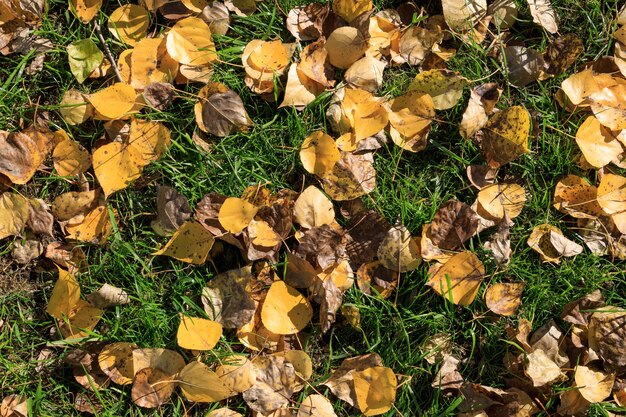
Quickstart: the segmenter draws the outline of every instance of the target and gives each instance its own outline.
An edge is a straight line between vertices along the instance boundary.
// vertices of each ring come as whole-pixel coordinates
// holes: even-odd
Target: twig
[[[94,27],[98,37],[102,44],[106,54],[117,77],[120,82],[125,83],[117,67],[116,63],[110,50],[102,34],[100,26],[98,22],[94,19]]]

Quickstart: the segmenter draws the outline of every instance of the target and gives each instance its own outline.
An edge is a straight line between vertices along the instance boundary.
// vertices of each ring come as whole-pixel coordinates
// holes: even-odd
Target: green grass
[[[584,40],[585,52],[566,74],[519,89],[509,85],[501,64],[481,46],[462,45],[449,67],[471,80],[495,81],[505,90],[498,106],[525,105],[533,116],[537,134],[531,138],[531,152],[501,169],[498,178],[513,178],[524,184],[530,198],[511,230],[513,257],[506,271],[498,268],[481,246],[491,232],[484,233],[467,244],[485,261],[488,283],[512,279],[526,282],[522,306],[516,318],[502,318],[489,314],[482,297],[486,284],[470,307],[453,307],[426,287],[427,264],[402,277],[398,291],[386,300],[350,289],[344,299],[360,308],[362,331],[354,330],[340,317],[335,327],[308,348],[317,368],[312,383],[322,382],[344,358],[369,352],[379,352],[386,366],[411,379],[399,388],[395,408],[388,415],[454,416],[458,402],[429,387],[438,367],[426,363],[421,346],[430,335],[448,334],[465,357],[461,372],[467,380],[500,387],[508,374],[502,361],[507,346],[505,326],[514,326],[518,317],[529,318],[536,327],[559,315],[564,304],[600,287],[610,304],[626,308],[626,284],[622,263],[586,253],[556,265],[544,264],[525,243],[534,225],[548,222],[567,230],[572,222],[552,208],[553,189],[561,174],[589,175],[574,165],[577,148],[572,138],[583,116],[571,115],[559,107],[553,97],[563,79],[585,63],[611,52],[616,2],[595,0],[554,0],[563,33],[574,32]],[[84,295],[107,283],[121,287],[131,294],[130,305],[108,309],[93,336],[93,340],[134,342],[140,346],[176,348],[177,313],[199,309],[201,288],[217,272],[239,266],[236,259],[197,267],[150,254],[166,242],[149,228],[155,212],[157,183],[172,186],[189,198],[192,207],[209,191],[238,196],[249,184],[262,183],[272,190],[287,188],[298,190],[316,181],[300,167],[298,148],[309,132],[327,128],[324,116],[328,95],[299,113],[261,100],[244,85],[239,55],[251,38],[292,40],[284,25],[284,18],[273,2],[261,3],[259,13],[247,18],[233,17],[230,33],[215,40],[223,63],[216,66],[214,78],[240,94],[255,125],[248,134],[239,133],[214,142],[210,154],[198,150],[191,140],[195,125],[192,95],[182,93],[168,112],[146,114],[148,118],[165,122],[172,132],[173,145],[162,160],[149,166],[130,188],[111,197],[110,204],[119,214],[114,235],[103,247],[84,246],[90,268],[78,277]],[[10,261],[11,241],[4,241],[0,247],[3,258],[0,264],[0,394],[23,393],[31,399],[32,416],[74,416],[73,397],[83,389],[73,380],[70,367],[61,361],[70,348],[54,347],[54,355],[36,371],[38,354],[53,339],[54,322],[44,311],[57,275],[51,263],[41,260],[24,267]],[[439,112],[426,150],[413,155],[391,145],[376,152],[377,188],[364,201],[392,222],[399,220],[416,236],[442,203],[453,197],[470,204],[477,194],[465,177],[466,165],[485,163],[476,147],[459,136],[458,126],[470,92],[466,88],[463,101],[449,111]],[[88,148],[103,134],[102,123],[90,121],[77,127],[67,126],[57,113],[60,96],[70,87],[95,92],[105,81],[93,79],[78,87],[68,68],[65,46],[86,36],[98,41],[90,26],[79,23],[67,10],[65,1],[52,0],[37,33],[55,44],[42,71],[29,77],[23,73],[29,57],[14,55],[0,58],[0,130],[18,130],[30,122],[34,112],[49,112],[52,128],[63,128]],[[105,409],[101,416],[201,416],[216,406],[191,405],[176,394],[164,409],[151,411],[131,405],[130,387],[111,386],[98,392]],[[512,30],[512,37],[542,51],[549,38],[532,20],[523,1],[518,3],[521,17]],[[53,176],[38,174],[30,184],[18,188],[23,194],[50,200],[71,186]],[[381,95],[395,96],[403,93],[418,69],[405,66],[388,69]],[[230,331],[216,347],[216,352],[242,349]],[[336,401],[336,411],[339,416],[359,415],[355,409]],[[106,27],[106,15],[119,4],[109,1],[99,18],[102,28]],[[603,416],[610,405],[596,405],[589,415]],[[228,401],[230,407],[246,413],[240,397]],[[280,6],[286,11],[301,1],[283,0]],[[109,39],[112,52],[117,55],[124,47]],[[195,94],[200,85],[190,85],[183,92]],[[307,389],[294,399],[300,400],[313,390]],[[376,2],[378,8],[396,3]],[[203,355],[209,363],[216,357]]]

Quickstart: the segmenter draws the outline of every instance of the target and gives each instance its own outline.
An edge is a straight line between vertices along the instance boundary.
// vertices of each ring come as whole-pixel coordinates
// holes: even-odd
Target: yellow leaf
[[[626,83],[620,82],[619,84],[604,88],[590,95],[589,99],[591,102],[591,109],[595,116],[601,124],[612,130],[617,130],[626,129]]]
[[[528,112],[524,107],[518,106],[514,106],[497,113],[490,118],[482,130],[484,135],[481,144],[481,150],[490,167],[497,168],[513,160],[524,153],[529,153],[528,142],[528,138],[530,131],[530,116]]]
[[[162,255],[171,257],[181,261],[198,265],[204,264],[212,247],[214,242],[214,238],[212,234],[198,222],[189,221],[184,223],[173,235],[168,243],[160,250],[152,254],[155,255]]]
[[[598,403],[603,401],[610,396],[615,382],[615,374],[593,369],[587,366],[577,365],[574,376],[576,385],[582,397],[591,403]]]
[[[511,316],[516,312],[521,304],[521,296],[526,283],[497,283],[490,286],[485,293],[485,299],[488,308],[495,313],[505,316]]]
[[[3,239],[9,236],[14,236],[20,234],[30,217],[30,212],[28,200],[20,194],[8,192],[4,192],[0,197],[0,239]]]
[[[433,69],[434,70],[424,71],[418,74],[409,86],[409,91],[417,91],[429,94],[431,96],[435,109],[442,110],[450,109],[456,105],[462,97],[464,84],[464,79],[452,71]]]
[[[131,84],[134,88],[143,89],[152,82],[171,82],[175,78],[179,68],[178,62],[171,57],[166,48],[166,41],[162,38],[144,38],[137,43],[129,56],[130,64],[129,70],[130,74]]]
[[[503,184],[492,184],[480,190],[478,194],[477,199],[479,204],[478,208],[480,212],[478,214],[482,216],[486,211],[487,215],[496,220],[503,219],[505,214],[509,220],[517,217],[521,212],[526,201],[526,197],[524,188],[517,184],[509,183]]]
[[[603,211],[597,200],[597,188],[591,185],[584,179],[575,175],[570,174],[559,181],[556,186],[553,206],[562,213],[568,214],[576,218],[587,218],[594,219],[603,215]]]
[[[561,88],[571,103],[576,106],[585,107],[589,107],[590,103],[588,99],[590,95],[595,93],[605,88],[616,84],[615,78],[611,74],[601,73],[597,74],[590,68],[570,76],[561,83]]]
[[[421,134],[425,129],[429,127],[435,115],[435,106],[433,101],[429,94],[417,91],[410,91],[405,94],[392,99],[388,104],[388,112],[390,125],[404,137],[409,139]]]
[[[188,400],[198,402],[217,402],[227,398],[233,395],[232,391],[225,385],[216,373],[212,371],[203,363],[194,361],[185,366],[178,374],[178,379],[183,393]]]
[[[245,229],[256,214],[259,208],[242,199],[234,197],[229,197],[224,202],[219,210],[218,219],[221,225],[228,231],[234,234],[238,233]]]
[[[605,174],[602,178],[597,193],[597,202],[606,214],[610,215],[620,232],[626,233],[626,178],[624,177],[612,174]]]
[[[429,278],[427,285],[431,286],[435,292],[441,295],[446,299],[454,304],[467,306],[473,302],[476,296],[485,273],[484,265],[473,252],[465,251],[453,256],[444,264]]]
[[[390,229],[381,242],[377,252],[378,259],[384,267],[393,271],[406,272],[416,269],[421,263],[420,249],[419,240],[413,238],[407,228],[402,225],[396,225]]]
[[[94,108],[88,101],[87,97],[79,91],[74,89],[70,89],[65,92],[59,104],[59,111],[64,120],[70,125],[77,125],[82,123],[89,119],[93,114]]]
[[[219,340],[222,334],[222,325],[211,320],[200,318],[194,318],[181,315],[181,321],[177,333],[177,342],[179,346],[185,349],[196,350],[209,350],[213,349]]]
[[[80,301],[80,288],[78,283],[74,276],[62,269],[58,267],[59,276],[49,300],[47,308],[47,313],[59,320],[62,320],[69,317]]]
[[[337,148],[335,141],[328,135],[321,131],[317,131],[307,137],[302,144],[300,152],[300,159],[305,169],[310,173],[321,176],[328,172],[332,171],[333,167],[341,157],[341,153]]]
[[[122,342],[117,342],[106,345],[98,355],[98,363],[103,372],[116,384],[125,385],[131,384],[135,373],[133,361],[133,352],[138,346],[132,343]]]
[[[601,125],[599,121],[593,116],[589,116],[579,128],[576,134],[576,141],[588,163],[597,168],[601,168],[617,158],[624,150],[621,144],[609,129]]]
[[[135,375],[131,392],[131,397],[134,403],[141,407],[148,408],[155,408],[160,406],[168,401],[175,389],[177,384],[173,374],[166,373],[159,369],[147,367],[139,369]]]
[[[197,66],[201,66],[215,61],[217,57],[215,46],[212,39],[212,35],[208,25],[202,19],[195,17],[189,17],[180,20],[173,26],[167,35],[166,46],[167,44],[167,51],[172,58],[182,64]]]
[[[138,163],[141,167],[159,159],[166,151],[170,143],[170,133],[169,129],[160,123],[148,120],[134,119],[131,122],[128,144],[136,150],[139,156]]]
[[[116,83],[89,96],[88,99],[101,119],[110,120],[120,119],[132,110],[135,105],[136,95],[134,88],[128,84],[120,83]]]
[[[368,47],[367,41],[358,29],[350,26],[344,26],[336,29],[329,36],[325,45],[328,55],[329,62],[335,67],[342,69],[348,69],[354,63],[360,59],[364,54]]]
[[[74,11],[79,18],[83,23],[89,23],[98,13],[102,5],[102,0],[71,0],[71,3],[69,7],[70,10]]]
[[[333,223],[335,219],[335,212],[332,202],[316,187],[312,185],[304,190],[298,197],[294,205],[293,214],[294,212],[294,220],[303,227],[307,228],[311,228]]]
[[[56,197],[52,204],[52,212],[56,219],[60,221],[64,221],[69,220],[78,215],[89,211],[100,195],[99,189],[80,192],[67,192]]]
[[[302,402],[298,411],[297,417],[338,417],[334,411],[332,404],[328,399],[321,395],[317,394],[313,394],[306,397]]]
[[[344,97],[341,103],[341,107],[343,115],[348,121],[354,135],[355,145],[354,149],[343,149],[347,151],[356,149],[356,144],[363,139],[374,135],[387,126],[389,120],[387,112],[380,102],[369,92],[362,90],[346,89]]]
[[[204,417],[243,417],[243,415],[235,411],[229,409],[225,407],[211,411]]]
[[[347,83],[353,88],[360,89],[371,92],[374,92],[382,86],[383,80],[383,73],[387,64],[385,62],[369,56],[365,56],[352,64],[345,73],[344,77]]]
[[[100,244],[104,243],[110,235],[112,231],[112,226],[107,207],[103,206],[97,206],[76,222],[70,222],[66,225],[65,229],[67,233],[67,238],[89,243]],[[116,215],[115,210],[113,215]]]
[[[296,375],[300,377],[302,380],[307,381],[312,377],[313,373],[313,366],[312,361],[309,355],[305,351],[293,349],[285,352],[278,353],[275,355],[281,355],[285,357],[288,362],[292,364],[296,372]]]
[[[281,281],[276,281],[270,287],[262,307],[261,314],[261,319],[264,326],[271,332],[284,335],[297,333],[306,327],[310,320],[313,312],[310,303],[300,292]]]
[[[373,6],[372,0],[334,0],[332,3],[332,9],[338,16],[342,18],[348,23],[352,22],[355,18],[366,12],[372,10]]]
[[[91,158],[89,152],[79,143],[69,138],[57,144],[52,154],[54,166],[60,176],[70,176],[77,175],[86,171],[91,165]]]
[[[543,262],[552,262],[558,264],[562,256],[569,257],[574,256],[582,252],[583,247],[566,238],[558,228],[549,224],[542,224],[535,227],[528,239],[527,244],[537,252],[539,253]]]
[[[143,165],[141,156],[135,147],[117,142],[111,142],[97,148],[93,154],[93,162],[94,172],[104,192],[106,197],[117,191],[121,190],[127,187],[131,182],[140,177]]]
[[[108,25],[109,30],[115,38],[132,46],[142,39],[146,37],[150,20],[148,11],[144,7],[133,4],[125,4],[112,12],[109,18]]]
[[[393,371],[386,367],[378,366],[358,371],[354,371],[352,374],[354,381],[354,387],[357,403],[362,413],[366,416],[372,416],[382,414],[390,410],[395,400],[397,383],[396,377]]]
[[[87,302],[82,300],[78,300],[77,305],[71,314],[68,321],[63,321],[59,327],[61,335],[66,339],[72,339],[85,337],[89,335],[89,332],[95,328],[104,313],[104,311],[93,306]]]
[[[242,355],[233,354],[222,359],[220,364],[215,371],[223,383],[234,393],[243,393],[253,386],[256,380],[256,373],[251,361]]]
[[[263,247],[273,247],[282,242],[282,238],[271,228],[267,222],[260,220],[259,221],[252,219],[248,226],[248,235],[250,239],[252,244]]]
[[[142,369],[147,368],[158,369],[167,375],[172,376],[182,370],[185,365],[185,361],[181,355],[177,352],[172,350],[160,348],[145,348],[143,349],[134,349],[132,353],[133,368],[136,375]]]
[[[442,7],[445,20],[449,27],[454,31],[465,32],[470,31],[481,18],[485,16],[487,9],[487,0],[442,0]]]

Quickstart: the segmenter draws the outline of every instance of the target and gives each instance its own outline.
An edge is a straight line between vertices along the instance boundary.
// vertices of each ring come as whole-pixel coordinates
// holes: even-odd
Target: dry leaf
[[[310,228],[321,226],[326,224],[330,225],[334,222],[335,216],[334,208],[332,203],[316,186],[308,186],[300,195],[296,201],[294,207],[294,220],[303,227]]]
[[[96,189],[95,190],[79,192],[67,192],[56,197],[52,204],[52,212],[55,218],[59,221],[67,221],[79,215],[84,214],[91,210],[96,203],[100,195],[100,190]]]
[[[256,310],[256,306],[250,295],[245,289],[253,284],[250,266],[243,268],[229,271],[218,275],[210,280],[202,292],[202,301],[206,313],[209,318],[220,323],[226,328],[239,328],[252,320]]]
[[[102,0],[71,0],[68,8],[75,13],[80,20],[84,23],[89,23],[99,12],[102,5]]]
[[[626,334],[626,313],[622,309],[610,306],[606,306],[600,308],[592,314],[589,326],[589,344],[592,349],[597,352],[599,356],[604,362],[605,369],[613,370],[619,373],[626,371],[626,358],[623,354],[625,346]]]
[[[224,92],[216,92],[210,95],[206,99],[201,100],[202,106],[202,115],[203,125],[200,126],[203,131],[207,132],[219,137],[224,137],[236,131],[247,131],[248,127],[252,126],[252,122],[249,117],[245,109],[241,98],[233,90],[228,90]]]
[[[597,118],[593,116],[589,116],[579,128],[576,134],[576,141],[586,160],[593,166],[597,168],[601,168],[617,158],[624,150],[620,142],[614,134],[607,128],[601,125]]]
[[[132,46],[136,45],[138,41],[147,36],[148,28],[150,21],[148,11],[142,6],[131,4],[126,4],[119,7],[111,13],[108,22],[108,29],[115,38]]]
[[[256,378],[256,372],[252,362],[245,357],[245,356],[233,354],[222,359],[222,363],[216,368],[215,372],[223,383],[228,387],[231,392],[236,393],[243,393],[255,384]]]
[[[322,93],[325,89],[324,87],[309,78],[298,68],[298,64],[292,64],[289,68],[285,93],[283,100],[279,107],[293,106],[297,110],[302,110],[309,104],[314,101],[316,97]]]
[[[560,263],[560,258],[564,256],[569,257],[582,253],[583,247],[566,238],[563,234],[557,227],[547,224],[542,224],[534,228],[527,242],[529,246],[539,253],[544,262],[549,262]]]
[[[570,174],[560,180],[557,184],[555,190],[554,203],[554,207],[561,212],[568,214],[576,218],[587,218],[594,219],[603,215],[603,210],[598,203],[597,198],[597,188],[591,185],[584,179],[575,175]]]
[[[208,366],[200,362],[191,362],[182,369],[178,374],[178,378],[181,389],[184,395],[188,400],[196,402],[217,402],[229,397],[232,395],[231,390],[225,385],[217,374],[209,369]]]
[[[153,82],[163,82],[168,83],[174,80],[179,70],[179,63],[171,57],[168,52],[165,38],[142,38],[135,46],[130,55],[130,71],[131,85],[138,90],[144,89]],[[121,54],[120,61],[123,57]]]
[[[526,197],[524,188],[517,184],[508,183],[500,184],[495,183],[482,189],[477,195],[478,207],[477,212],[479,216],[485,217],[486,216],[492,219],[501,220],[506,216],[509,219],[513,219],[520,214],[526,201]]]
[[[367,56],[365,56],[352,64],[347,70],[344,75],[345,80],[349,86],[356,89],[360,89],[374,93],[382,86],[383,80],[383,73],[387,64],[383,61]]]
[[[339,368],[335,370],[332,374],[323,384],[327,386],[335,396],[355,407],[358,407],[358,404],[355,390],[354,379],[354,372],[364,371],[364,370],[383,366],[381,357],[376,352],[364,355],[345,359]]]
[[[364,210],[351,218],[349,223],[346,228],[348,232],[348,241],[346,244],[346,252],[350,259],[351,264],[356,268],[362,264],[373,260],[376,255],[381,242],[386,237],[391,226],[382,215],[373,211]]]
[[[486,83],[472,89],[470,99],[467,107],[463,115],[460,126],[460,132],[464,139],[472,137],[477,132],[485,126],[488,120],[488,116],[493,113],[494,108],[498,101],[502,90],[498,88],[497,83]]]
[[[497,283],[490,286],[485,293],[485,298],[487,306],[492,312],[505,316],[510,316],[516,313],[521,303],[521,296],[526,283]]]
[[[97,118],[105,120],[113,120],[122,118],[130,112],[135,105],[136,99],[136,94],[134,88],[130,85],[122,83],[116,83],[91,95],[87,98],[95,110]]]
[[[317,131],[310,135],[303,141],[300,152],[300,159],[306,171],[323,177],[327,173],[332,171],[335,165],[341,158],[341,154],[334,140],[328,135],[321,131]]]
[[[98,355],[98,363],[101,370],[116,384],[125,385],[131,384],[135,373],[133,361],[133,352],[138,346],[132,343],[120,342],[116,342],[105,346]]]
[[[182,64],[200,66],[214,62],[217,58],[215,47],[209,27],[202,19],[195,17],[188,17],[178,21],[170,30],[167,35],[166,45],[168,54],[175,60]]]
[[[606,87],[612,86],[616,84],[616,82],[612,75],[603,73],[597,74],[591,69],[587,69],[578,73],[573,74],[562,82],[561,87],[564,93],[571,103],[576,106],[581,106],[588,107],[590,104],[588,100],[590,95],[601,90]]]
[[[304,41],[313,40],[319,38],[322,34],[324,21],[329,12],[329,6],[319,3],[312,3],[295,7],[289,11],[286,21],[286,27],[296,39]]]
[[[80,174],[88,170],[91,166],[91,156],[87,150],[79,143],[68,138],[60,142],[55,147],[52,155],[54,166],[59,175],[64,176],[72,176]]]
[[[503,50],[507,71],[508,69],[508,79],[510,83],[517,87],[523,87],[537,80],[542,76],[545,65],[543,56],[537,51],[531,48],[527,48],[523,46],[508,46]]]
[[[416,269],[421,263],[420,249],[419,240],[412,237],[410,233],[406,227],[402,225],[396,225],[391,228],[378,247],[377,254],[378,258],[383,266],[391,270],[401,272],[407,272]]]
[[[371,192],[375,188],[376,182],[376,172],[373,165],[373,153],[355,154],[346,152],[342,152],[340,160],[336,163],[331,172],[327,173],[322,179],[323,190],[335,201],[340,201],[353,200]]]
[[[487,250],[491,250],[498,266],[507,266],[512,255],[510,235],[510,229],[512,222],[505,216],[498,224],[498,229],[483,246]]]
[[[458,103],[462,96],[465,82],[463,78],[451,71],[433,69],[435,70],[424,71],[417,74],[415,78],[408,87],[408,91],[416,91],[426,93],[431,97],[434,104],[434,108],[438,110],[446,110],[452,108]]]
[[[45,145],[38,134],[34,132],[30,133],[25,131],[21,132],[6,132],[0,130],[0,174],[4,174],[13,184],[26,184],[33,176],[46,156],[46,152]]]
[[[542,26],[547,31],[553,34],[558,32],[558,17],[551,4],[550,0],[527,0],[530,10],[534,22]]]
[[[222,334],[222,325],[211,320],[200,318],[195,318],[181,315],[181,321],[178,328],[177,335],[177,342],[179,346],[185,349],[202,351],[213,349],[219,340]]]
[[[165,236],[174,232],[183,225],[185,221],[189,220],[191,213],[187,198],[183,195],[179,193],[173,188],[165,186],[157,186],[157,219],[151,223],[152,228],[161,236]]]
[[[212,411],[207,414],[206,417],[243,417],[243,415],[237,412],[231,410],[225,407],[224,408],[220,408]]]
[[[82,123],[89,119],[92,115],[94,110],[92,105],[88,101],[87,97],[77,90],[71,89],[65,92],[59,104],[59,111],[66,122],[70,125],[77,125]]]
[[[325,48],[328,53],[328,58],[331,65],[340,69],[347,69],[362,57],[367,49],[367,41],[358,29],[350,26],[344,26],[336,29],[331,33],[326,42]]]
[[[0,416],[5,417],[28,417],[28,399],[26,396],[17,394],[12,394],[3,398],[2,402],[0,405]]]
[[[522,154],[530,152],[528,146],[528,138],[530,131],[530,116],[527,110],[521,106],[514,106],[495,114],[489,119],[487,123],[481,131],[483,135],[481,143],[481,150],[490,167],[497,168],[512,161]]]
[[[396,376],[390,368],[384,367],[373,367],[360,371],[356,371],[352,373],[356,397],[358,406],[365,416],[370,416],[382,414],[391,409],[395,400],[395,394],[397,383]]]
[[[472,30],[476,23],[485,16],[487,9],[487,4],[486,0],[442,0],[443,15],[447,24],[453,31],[466,32]]]
[[[131,302],[129,296],[123,289],[105,283],[95,292],[89,294],[86,298],[94,307],[102,309],[109,307],[127,304]]]
[[[471,304],[476,296],[485,273],[484,265],[473,252],[464,251],[453,256],[432,275],[427,283],[437,293],[452,303],[466,306]]]
[[[581,396],[591,403],[598,403],[603,401],[610,396],[615,382],[615,374],[608,373],[590,368],[586,366],[578,365],[575,371],[574,378],[576,386],[579,387],[579,392]]]
[[[292,364],[283,356],[268,355],[255,357],[253,361],[257,377],[253,386],[243,393],[243,398],[251,409],[260,413],[266,414],[286,405],[289,404],[289,399],[293,393],[297,380],[296,372]]]
[[[111,216],[107,207],[101,205],[94,208],[83,216],[78,216],[70,220],[65,226],[66,238],[96,244],[104,244],[112,232],[112,225],[111,218],[116,218],[117,214],[114,209]]]
[[[136,372],[131,392],[131,396],[134,403],[141,407],[148,408],[154,408],[159,407],[169,400],[177,384],[174,379],[173,375],[168,374],[159,369],[147,368],[143,368]]]
[[[323,396],[318,394],[314,394],[306,397],[301,403],[296,417],[337,417],[336,413],[335,413],[331,402]]]
[[[297,333],[306,327],[312,316],[312,308],[309,302],[300,292],[281,281],[276,281],[271,285],[261,309],[261,318],[264,326],[273,333],[285,335]]]
[[[626,129],[626,83],[621,83],[606,87],[593,93],[588,96],[591,103],[591,109],[594,115],[602,125],[612,130],[617,130]]]
[[[229,10],[222,2],[214,1],[203,8],[201,17],[209,26],[211,33],[220,35],[224,35],[228,32],[230,21]]]
[[[459,248],[470,238],[476,233],[478,226],[478,215],[466,204],[456,200],[450,200],[439,207],[435,214],[429,232],[429,236],[433,244],[443,249],[454,250]]]
[[[127,187],[131,182],[140,177],[143,165],[138,164],[142,159],[141,155],[135,147],[117,142],[110,142],[96,149],[92,154],[94,171],[99,183],[107,197],[117,191],[122,190]]]
[[[583,42],[577,35],[570,33],[558,37],[549,44],[544,54],[544,58],[546,65],[545,72],[550,75],[557,76],[565,72],[577,59],[584,50]]]
[[[332,3],[332,9],[334,13],[343,19],[348,23],[350,23],[356,19],[359,16],[373,9],[373,5],[372,0],[337,0]]]
[[[212,234],[208,231],[200,224],[194,221],[189,221],[182,224],[165,246],[161,249],[153,253],[153,255],[162,255],[171,257],[184,262],[200,265],[205,263],[215,240]]]
[[[543,387],[547,385],[550,385],[565,378],[565,376],[558,365],[541,349],[537,349],[532,352],[527,354],[526,359],[527,362],[525,370],[526,374],[531,380],[534,387]]]
[[[424,148],[426,144],[425,142],[432,120],[435,116],[435,105],[429,94],[416,91],[410,91],[405,94],[395,98],[388,103],[388,114],[390,126],[396,131],[400,138],[399,140],[392,135],[394,142],[405,149],[414,152],[418,151]]]
[[[626,233],[626,178],[624,177],[612,174],[605,174],[602,178],[599,186],[597,190],[597,202],[606,214],[610,215],[621,233]]]
[[[23,229],[30,217],[30,205],[27,199],[19,194],[15,193],[5,192],[0,197],[0,239],[3,239],[9,236],[19,235]]]
[[[219,210],[218,219],[222,227],[231,233],[235,234],[240,232],[246,228],[260,208],[242,199],[233,197],[228,197],[222,204]]]

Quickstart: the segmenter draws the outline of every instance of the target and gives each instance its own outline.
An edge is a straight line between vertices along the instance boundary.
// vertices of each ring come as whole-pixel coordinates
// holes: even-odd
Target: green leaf
[[[94,70],[102,63],[104,56],[95,43],[90,39],[84,39],[82,40],[76,41],[67,46],[68,57],[70,68],[70,70],[79,83],[83,83]]]

